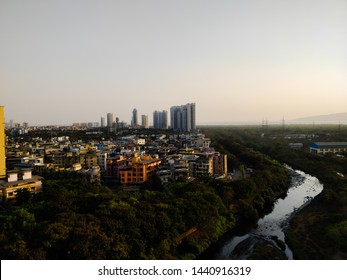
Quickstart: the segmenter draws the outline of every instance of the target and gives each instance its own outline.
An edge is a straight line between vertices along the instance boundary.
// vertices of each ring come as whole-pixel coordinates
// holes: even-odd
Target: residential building
[[[188,132],[194,130],[196,130],[196,108],[195,103],[187,103],[189,104],[178,106],[174,106],[170,108],[170,113],[171,129],[180,131],[184,131]]]
[[[162,164],[161,166],[161,170],[158,174],[161,178],[162,179],[162,183],[167,183],[168,179],[164,177],[170,177],[174,179],[182,178],[186,178],[189,177],[189,159],[186,157],[182,155],[178,154],[174,154],[167,157],[166,158],[166,163]],[[196,157],[194,157],[195,161]]]
[[[132,119],[131,124],[133,128],[137,128],[138,124],[138,120],[137,109],[133,109],[132,115]]]
[[[150,128],[149,127],[148,119],[148,115],[143,115],[141,116],[142,122],[142,127],[146,129]]]
[[[162,184],[164,185],[168,184],[168,183],[173,176],[172,172],[169,170],[168,170],[164,169],[166,170],[161,170],[157,171],[157,175],[160,177],[161,181]]]
[[[191,136],[190,137],[185,139],[189,146],[196,148],[204,149],[208,149],[210,148],[211,140],[210,138],[206,138],[204,134],[200,134],[201,133]],[[186,135],[185,137],[187,137]]]
[[[105,118],[103,117],[101,117],[101,126],[102,128],[105,127]]]
[[[162,160],[156,158],[152,158],[150,155],[146,155],[142,156],[135,155],[131,159],[127,160],[127,165],[121,168],[120,169],[120,178],[121,178],[120,182],[123,184],[141,184],[147,181],[154,173],[158,168]]]
[[[7,180],[0,180],[0,195],[2,200],[8,200],[15,199],[18,190],[23,189],[27,189],[32,193],[36,193],[42,191],[42,177],[38,176],[33,176],[31,169],[24,169],[18,170],[8,171],[8,175]]]
[[[168,114],[166,110],[161,111],[163,112],[157,111],[156,110],[153,114],[153,127],[156,129],[168,129]]]
[[[209,175],[207,176],[212,176],[214,172],[213,158],[214,157],[210,154],[204,153],[206,154],[201,154],[197,155],[199,156],[196,160],[194,165],[192,166],[195,170],[193,171],[194,177],[199,177]]]
[[[107,126],[110,130],[113,126],[113,124],[114,120],[113,115],[112,113],[108,113],[107,116]]]
[[[2,106],[0,106],[0,179],[2,178],[6,178],[6,160],[5,141],[5,132],[4,123],[5,125],[4,116],[4,107]]]
[[[79,162],[85,170],[86,169],[91,169],[96,166],[98,166],[98,157],[96,153],[94,152],[89,152],[85,153],[80,153],[79,158]]]
[[[213,175],[218,176],[225,176],[227,173],[227,155],[225,154],[221,154],[218,152],[216,152],[213,156]]]
[[[104,152],[98,152],[97,154],[98,164],[99,168],[100,166],[100,172],[104,173],[105,171],[106,173],[107,165],[107,161],[108,153]]]
[[[62,168],[67,168],[72,166],[72,165],[76,163],[80,163],[79,154],[79,153],[74,151],[72,152],[65,152],[60,150],[54,151],[56,150],[48,151],[47,149],[46,154],[47,162],[52,164],[57,167]]]
[[[134,140],[133,138],[133,143],[137,146],[142,146],[146,144],[146,139],[142,138],[135,138]]]
[[[18,163],[14,164],[14,169],[31,169],[37,174],[41,174],[41,172],[45,169],[46,165],[44,163],[44,157],[39,156],[31,154],[31,155],[23,157],[21,159],[20,163]]]
[[[93,183],[94,182],[100,182],[101,175],[100,172],[100,167],[98,166],[93,166],[93,167],[89,169],[84,171],[84,173],[87,177],[89,181]]]
[[[128,164],[125,157],[120,155],[115,157],[110,157],[106,159],[107,168],[106,169],[106,176],[109,177],[119,180],[120,178],[120,169]]]
[[[160,127],[159,122],[160,124],[160,112],[158,111],[154,111],[153,114],[153,128],[155,129],[159,129]]]

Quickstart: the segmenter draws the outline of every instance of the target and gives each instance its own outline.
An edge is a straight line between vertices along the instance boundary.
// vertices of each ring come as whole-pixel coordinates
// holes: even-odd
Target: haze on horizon
[[[100,122],[100,118],[110,112],[129,124],[133,108],[137,108],[139,115],[148,114],[151,121],[154,110],[169,110],[171,106],[195,102],[197,110],[197,123],[217,123],[262,121],[280,121],[283,117],[287,120],[309,116],[347,112],[347,2],[343,0],[260,0],[179,0],[175,1],[145,0],[112,1],[108,0],[0,0],[0,105],[5,106],[5,121],[27,122],[31,125],[58,124],[71,124],[75,122]]]

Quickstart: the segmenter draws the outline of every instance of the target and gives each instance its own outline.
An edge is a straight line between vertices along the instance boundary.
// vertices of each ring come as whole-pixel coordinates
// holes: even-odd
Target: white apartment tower
[[[107,126],[108,128],[112,128],[114,120],[113,115],[113,113],[108,113],[107,116]]]
[[[150,128],[149,127],[148,120],[148,115],[143,115],[141,116],[142,122],[142,127],[146,129]]]

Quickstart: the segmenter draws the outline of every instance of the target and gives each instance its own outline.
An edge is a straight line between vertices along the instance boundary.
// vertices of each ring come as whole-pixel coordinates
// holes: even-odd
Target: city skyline
[[[143,114],[151,116],[156,109],[167,110],[174,104],[185,104],[192,101],[198,105],[197,124],[221,124],[237,122],[278,122],[311,116],[346,112],[347,95],[347,2],[342,0],[264,1],[249,0],[219,1],[125,1],[87,0],[10,1],[4,0],[0,2],[0,60],[0,105],[5,106],[5,121],[27,122],[31,125],[69,125],[75,122],[97,122],[110,111],[122,121],[130,123],[132,108],[137,108],[139,116]]]
[[[168,129],[170,128],[176,130],[188,131],[196,129],[196,108],[195,103],[188,103],[184,105],[175,105],[170,108],[170,119],[167,110],[158,111],[154,110],[152,120],[151,127],[159,129]],[[136,108],[133,108],[130,123],[124,122],[125,121],[120,122],[119,117],[115,116],[112,112],[106,113],[106,119],[104,115],[100,117],[100,122],[96,121],[74,122],[70,124],[60,126],[79,126],[87,128],[102,128],[106,127],[111,130],[117,131],[117,129],[126,127],[135,128],[149,128],[149,118],[148,114],[141,114],[141,125],[138,118],[138,112]],[[12,119],[8,121],[3,120],[2,124],[6,124],[6,127],[11,128],[27,128],[31,126],[28,122],[17,122]],[[179,113],[179,120],[180,124],[177,124],[176,116],[172,112],[177,110]],[[4,113],[4,106],[1,106]]]

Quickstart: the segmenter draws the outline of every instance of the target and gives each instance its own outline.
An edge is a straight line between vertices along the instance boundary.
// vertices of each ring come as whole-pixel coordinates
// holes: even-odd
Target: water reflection
[[[251,229],[248,233],[241,236],[237,236],[225,242],[216,257],[216,259],[247,259],[250,255],[257,244],[265,241],[270,242],[280,248],[279,244],[283,245],[283,249],[288,259],[293,259],[293,254],[289,247],[285,243],[285,236],[284,232],[288,226],[290,220],[298,211],[304,207],[317,195],[323,190],[323,186],[318,179],[301,171],[294,171],[288,167],[291,177],[291,185],[285,198],[277,200],[271,213],[259,220],[256,228]]]

